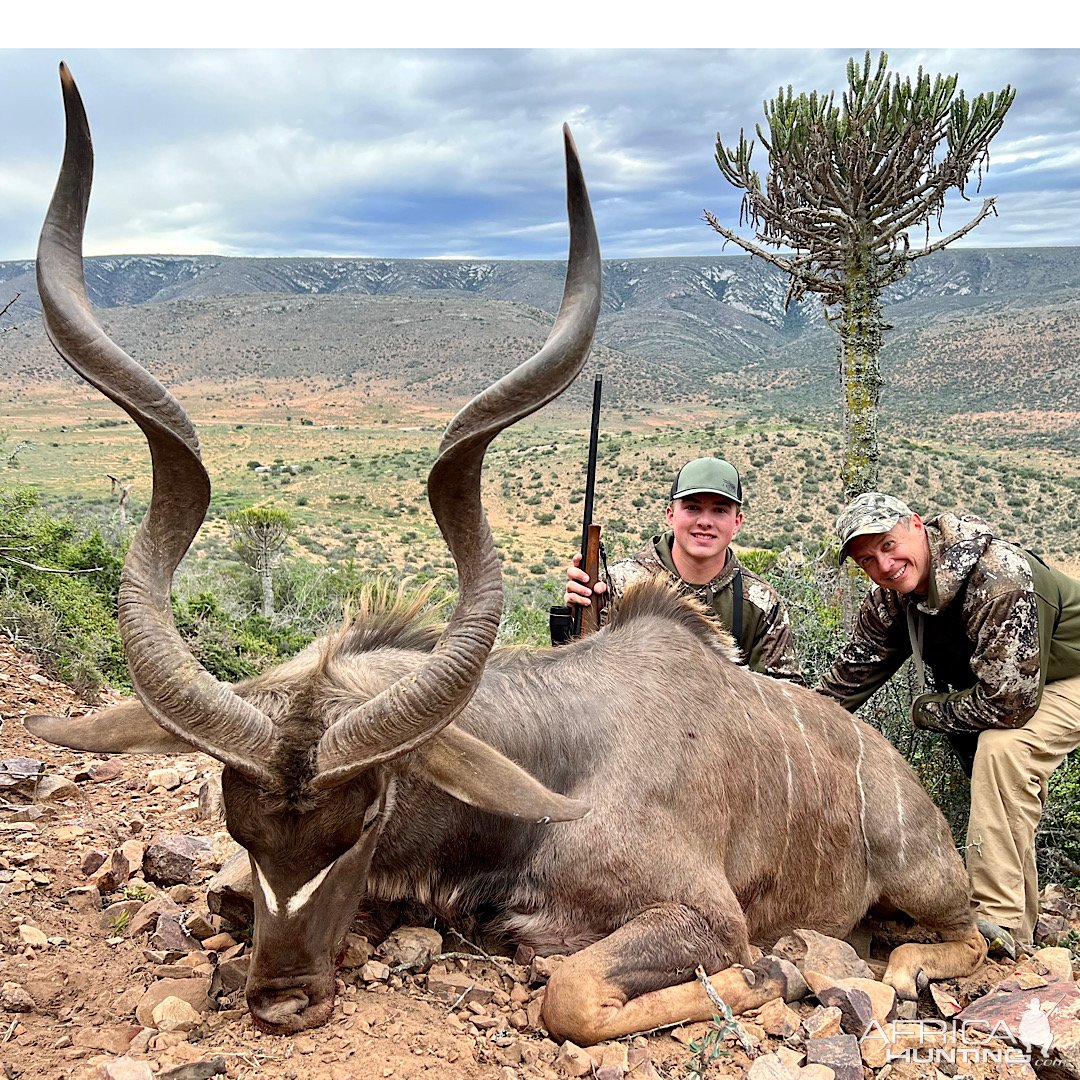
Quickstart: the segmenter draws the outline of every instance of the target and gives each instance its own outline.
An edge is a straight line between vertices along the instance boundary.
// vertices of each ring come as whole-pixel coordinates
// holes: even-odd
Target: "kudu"
[[[43,229],[37,264],[48,335],[67,362],[129,413],[146,434],[153,460],[152,503],[128,554],[119,599],[119,622],[139,701],[80,719],[37,717],[28,728],[48,740],[92,752],[204,751],[221,762],[227,827],[250,854],[255,900],[254,945],[246,994],[256,1025],[270,1032],[293,1032],[322,1023],[332,1014],[335,954],[363,896],[419,899],[445,915],[475,914],[492,930],[544,952],[570,953],[547,985],[543,1016],[552,1033],[587,1044],[681,1020],[708,1018],[714,1006],[691,974],[699,963],[734,1010],[745,1010],[787,990],[776,966],[748,970],[750,941],[768,944],[796,926],[843,936],[879,901],[906,912],[945,940],[894,949],[886,978],[905,996],[915,996],[917,978],[968,974],[985,954],[971,915],[966,875],[944,820],[899,754],[875,731],[811,691],[748,672],[727,636],[700,610],[653,583],[629,592],[605,630],[557,650],[491,649],[500,617],[502,579],[479,493],[484,451],[496,433],[563,392],[585,362],[600,305],[600,259],[589,204],[572,141],[566,138],[571,245],[564,300],[542,351],[473,399],[450,424],[427,482],[431,506],[459,568],[460,600],[444,632],[428,630],[400,610],[363,618],[271,671],[234,687],[220,684],[193,658],[174,628],[168,603],[172,574],[204,520],[210,492],[194,429],[172,395],[108,339],[95,320],[83,286],[81,245],[93,161],[85,115],[70,76],[62,69],[69,133],[59,183]]]

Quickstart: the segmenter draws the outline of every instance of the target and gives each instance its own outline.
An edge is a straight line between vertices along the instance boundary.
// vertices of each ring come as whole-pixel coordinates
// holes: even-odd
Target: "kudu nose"
[[[331,1018],[334,1002],[334,988],[332,983],[325,988],[307,981],[287,985],[265,986],[249,990],[246,996],[249,1009],[256,1024],[262,1030],[270,1034],[290,1034],[321,1025]]]

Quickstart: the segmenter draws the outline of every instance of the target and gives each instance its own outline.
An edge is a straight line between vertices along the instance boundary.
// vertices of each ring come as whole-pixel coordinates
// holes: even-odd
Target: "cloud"
[[[97,253],[360,254],[390,257],[433,257],[460,250],[483,257],[558,258],[565,253],[560,124],[569,120],[582,157],[607,257],[719,253],[719,239],[700,220],[705,207],[735,227],[740,194],[725,183],[712,159],[718,129],[729,143],[762,119],[762,101],[781,88],[839,90],[849,54],[861,61],[862,50],[812,49],[462,49],[404,50],[236,49],[90,50],[66,55],[86,100],[99,161],[88,231],[88,250]],[[1018,97],[993,148],[983,194],[999,196],[1000,215],[964,241],[981,245],[1080,244],[1080,221],[1072,213],[1080,167],[1080,88],[1073,76],[1080,52],[1065,50],[899,50],[890,51],[891,69],[913,77],[917,68],[956,74],[968,95],[1015,85]],[[62,121],[53,50],[0,50],[0,92],[9,104],[0,177],[0,259],[30,258],[60,157]],[[945,218],[960,221],[974,209],[957,198]]]

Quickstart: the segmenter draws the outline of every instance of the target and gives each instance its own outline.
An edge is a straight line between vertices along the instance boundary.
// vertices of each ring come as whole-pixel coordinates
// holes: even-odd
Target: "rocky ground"
[[[806,992],[801,1001],[774,1001],[734,1023],[697,1024],[586,1050],[550,1040],[538,1017],[549,960],[484,954],[450,927],[404,926],[385,937],[387,922],[359,921],[348,941],[333,1017],[326,1026],[293,1038],[264,1035],[255,1029],[243,1005],[246,928],[244,891],[228,860],[237,850],[213,815],[215,766],[204,756],[99,759],[42,745],[26,733],[20,718],[32,713],[86,709],[69,690],[41,676],[32,661],[0,638],[0,1028],[0,1076],[58,1080],[207,1080],[214,1076],[284,1080],[315,1078],[494,1080],[595,1076],[602,1080],[749,1077],[753,1080],[917,1080],[929,1076],[1080,1078],[1080,1000],[1068,947],[1044,949],[1020,965],[989,964],[968,981],[936,984],[918,1004],[900,1002],[844,944],[799,931],[772,950]],[[1040,934],[1050,945],[1080,940],[1077,898],[1053,887],[1047,890]],[[959,1034],[952,1018],[963,1008],[962,1018],[997,1036]]]

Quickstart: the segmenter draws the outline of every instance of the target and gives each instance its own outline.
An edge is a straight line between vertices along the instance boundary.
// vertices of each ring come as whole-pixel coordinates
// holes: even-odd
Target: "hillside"
[[[330,377],[393,384],[418,395],[455,402],[477,390],[521,350],[543,339],[562,290],[562,263],[315,259],[243,259],[139,256],[89,259],[86,266],[89,292],[118,338],[172,380]],[[784,278],[769,266],[740,255],[711,258],[620,260],[605,263],[605,291],[596,358],[609,369],[608,401],[626,408],[650,402],[712,402],[765,414],[793,412],[827,418],[835,408],[834,341],[813,298],[784,311]],[[893,325],[883,355],[886,419],[918,423],[963,412],[1015,414],[1018,409],[1072,413],[1077,408],[1080,331],[1080,248],[947,251],[921,262],[887,293],[886,316]],[[0,373],[23,382],[54,370],[51,352],[35,323],[38,304],[30,262],[0,264],[0,295],[22,294],[14,316],[21,324],[0,349]],[[1038,444],[1048,425],[1024,422],[1008,437]]]

